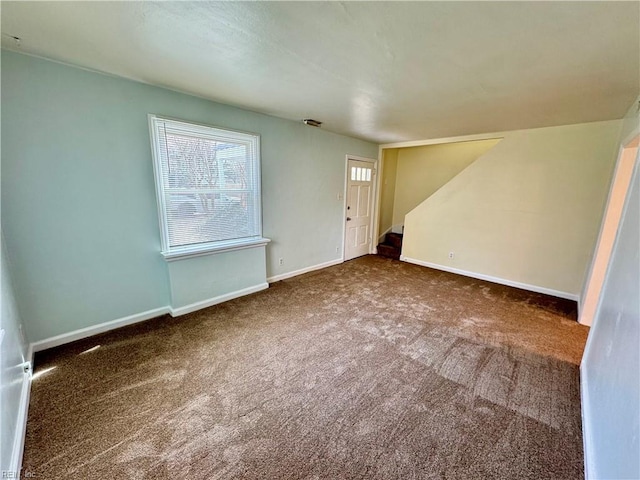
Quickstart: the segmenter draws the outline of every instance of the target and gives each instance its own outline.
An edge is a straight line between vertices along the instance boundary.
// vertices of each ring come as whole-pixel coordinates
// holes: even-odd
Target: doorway
[[[375,173],[375,160],[355,157],[347,157],[347,170],[345,204],[345,218],[344,261],[371,253]]]
[[[597,245],[583,297],[579,318],[579,323],[590,326],[596,313],[600,296],[622,213],[627,192],[629,188],[634,166],[637,158],[640,144],[640,135],[637,135],[621,149],[608,199]]]

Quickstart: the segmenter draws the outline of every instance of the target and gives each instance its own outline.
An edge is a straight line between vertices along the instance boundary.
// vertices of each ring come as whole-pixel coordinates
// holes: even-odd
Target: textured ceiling
[[[433,138],[621,118],[640,91],[640,2],[101,2],[2,2],[2,47],[182,91],[267,114],[297,120],[309,117],[323,121],[324,129],[382,143]],[[21,37],[19,47],[9,35]]]

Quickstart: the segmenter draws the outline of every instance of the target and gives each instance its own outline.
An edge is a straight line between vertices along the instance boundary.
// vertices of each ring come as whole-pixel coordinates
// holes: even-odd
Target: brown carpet
[[[23,469],[41,479],[77,478],[82,479],[432,479],[519,479],[583,478],[578,366],[589,329],[576,323],[574,303],[369,255],[347,263],[274,284],[268,290],[175,319],[167,316],[37,354]]]

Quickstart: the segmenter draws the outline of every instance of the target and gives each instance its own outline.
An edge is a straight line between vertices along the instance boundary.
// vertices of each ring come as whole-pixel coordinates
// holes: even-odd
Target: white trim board
[[[404,230],[404,224],[396,224],[391,226],[391,231],[393,233],[403,234]]]
[[[163,307],[155,309],[149,310],[148,311],[95,325],[52,337],[32,343],[29,350],[34,353],[99,334],[125,326],[133,324],[170,313],[170,307]]]
[[[382,243],[384,240],[387,233],[391,232],[392,228],[393,227],[389,227],[388,229],[381,233],[378,237],[378,243]]]
[[[201,309],[259,291],[268,288],[268,283],[265,282],[258,285],[239,290],[181,307],[175,308],[169,306],[153,309],[129,316],[80,329],[31,343],[29,347],[28,358],[33,364],[33,357],[34,353],[110,331],[122,327],[130,325],[168,314],[174,317],[179,316]]]
[[[341,257],[337,259],[333,260],[319,264],[307,267],[301,269],[270,277],[266,278],[268,283],[272,283],[294,277],[302,274],[336,265],[345,262]]]
[[[380,145],[380,150],[385,149],[415,147],[451,143],[461,143],[471,141],[498,139],[504,138],[507,134],[518,130],[507,131],[477,134],[449,137],[445,137],[412,141],[399,142],[384,144]]]
[[[592,453],[593,447],[591,423],[587,420],[593,417],[590,414],[591,409],[588,392],[587,376],[583,369],[581,363],[580,370],[580,381],[581,407],[582,426],[583,434],[584,466],[585,479],[596,478],[596,474],[594,462],[594,457]]]
[[[169,307],[169,312],[173,318],[174,317],[183,315],[221,303],[237,298],[264,290],[265,289],[269,288],[269,284],[266,282],[260,284],[214,297],[209,299],[197,302],[177,308]]]
[[[30,343],[28,346],[27,352],[27,356],[25,360],[25,362],[29,362],[29,364],[32,371],[34,364],[34,357],[35,353],[34,348],[34,344]]]
[[[113,330],[125,326],[155,318],[168,313],[175,317],[269,288],[269,284],[265,282],[254,286],[211,298],[175,309],[169,306],[154,309],[84,328],[31,343],[28,348],[27,356],[32,365],[35,352],[44,350]],[[11,461],[9,471],[18,472],[21,467],[25,440],[31,381],[31,370],[26,374],[22,389],[16,434],[14,441]]]
[[[31,381],[31,369],[23,374],[23,379],[18,413],[16,425],[16,429],[9,466],[8,472],[16,472],[16,478],[23,478],[19,474],[21,469],[25,443],[30,393]]]
[[[407,257],[401,255],[400,260],[409,263],[444,271],[465,276],[525,290],[575,301],[579,301],[579,295],[560,291],[538,286],[500,278],[478,273],[463,270]]]

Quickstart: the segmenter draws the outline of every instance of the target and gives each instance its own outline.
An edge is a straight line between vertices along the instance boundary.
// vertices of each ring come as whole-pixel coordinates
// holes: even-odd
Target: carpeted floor
[[[583,478],[578,366],[589,329],[576,323],[574,303],[369,255],[346,263],[274,284],[268,290],[174,319],[167,316],[37,354],[32,388],[23,471],[43,479],[236,479],[521,479]]]

